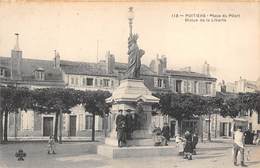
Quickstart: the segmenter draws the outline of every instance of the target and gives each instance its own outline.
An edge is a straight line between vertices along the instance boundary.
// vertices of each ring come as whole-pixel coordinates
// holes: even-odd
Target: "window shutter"
[[[154,87],[158,87],[158,78],[156,77],[154,77]]]

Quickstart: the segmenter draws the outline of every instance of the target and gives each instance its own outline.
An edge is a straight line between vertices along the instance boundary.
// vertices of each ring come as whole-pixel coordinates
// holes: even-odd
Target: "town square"
[[[260,167],[260,62],[259,43],[259,15],[260,3],[256,2],[242,4],[238,3],[211,3],[142,2],[137,3],[121,2],[29,2],[8,2],[0,2],[0,24],[4,25],[0,33],[0,105],[0,168],[26,167],[107,167],[178,168],[192,167],[197,168],[238,167]]]

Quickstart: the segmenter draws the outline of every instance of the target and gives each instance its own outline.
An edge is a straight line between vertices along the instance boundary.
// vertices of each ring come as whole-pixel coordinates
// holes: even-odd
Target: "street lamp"
[[[130,34],[129,34],[131,38],[132,34],[132,27],[134,16],[134,14],[133,7],[129,7],[128,16],[129,24]]]

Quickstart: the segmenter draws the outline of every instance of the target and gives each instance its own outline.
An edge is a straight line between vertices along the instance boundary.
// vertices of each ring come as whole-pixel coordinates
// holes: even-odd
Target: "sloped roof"
[[[170,70],[166,70],[165,74],[175,76],[182,76],[191,77],[206,78],[216,80],[216,78],[211,77],[204,74],[190,71],[184,71]]]
[[[0,57],[0,67],[2,67],[9,68],[10,62],[10,58],[6,57]]]
[[[53,66],[53,62],[48,60],[41,60],[24,58],[23,57],[21,67],[22,79],[25,80],[33,80],[34,78],[34,76],[33,72],[39,68],[44,70],[45,74],[45,80],[54,81],[61,81],[62,79],[62,73],[59,69],[55,69]],[[11,65],[11,58],[9,57],[0,57],[0,66],[10,69]]]
[[[104,66],[100,63],[95,63],[83,62],[79,62],[69,61],[61,60],[61,67],[63,71],[67,74],[87,75],[110,75],[106,73],[106,71],[105,66]]]
[[[108,74],[106,71],[106,67],[105,62],[92,63],[86,62],[78,62],[61,60],[61,67],[64,72],[68,74],[91,75],[113,76],[114,76],[119,72],[124,73],[127,69],[127,63],[123,63],[115,62],[114,69],[114,73],[112,74]],[[150,70],[147,66],[142,64],[141,69],[141,74],[147,75],[151,75],[155,73],[154,72]]]

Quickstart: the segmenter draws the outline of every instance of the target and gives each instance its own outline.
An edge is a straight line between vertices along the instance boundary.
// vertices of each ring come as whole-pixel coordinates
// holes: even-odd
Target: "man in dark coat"
[[[251,133],[249,129],[248,129],[244,132],[245,140],[245,144],[250,144],[250,141]]]
[[[119,110],[119,114],[117,115],[116,122],[117,140],[118,138],[118,147],[121,147],[126,144],[126,119],[124,115],[122,114],[122,110]]]
[[[126,136],[127,140],[131,140],[132,139],[133,125],[133,121],[132,116],[129,111],[128,114],[126,116]]]
[[[192,138],[193,154],[196,155],[196,146],[198,143],[198,135],[195,133]]]
[[[167,123],[164,123],[164,125],[162,129],[162,135],[165,139],[165,144],[167,147],[168,143],[167,143],[170,139],[170,129]]]

